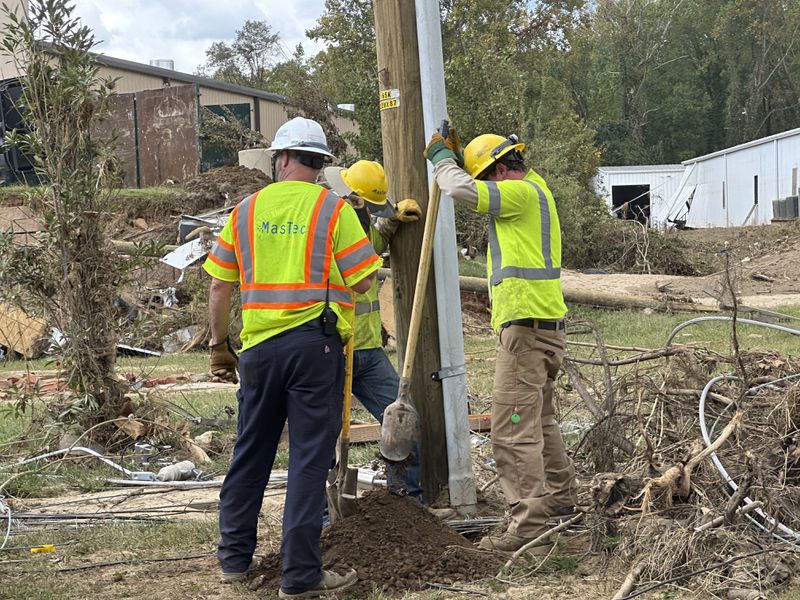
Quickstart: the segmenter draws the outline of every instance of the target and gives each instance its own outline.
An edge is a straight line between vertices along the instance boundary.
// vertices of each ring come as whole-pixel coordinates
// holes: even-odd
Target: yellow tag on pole
[[[398,89],[379,90],[379,107],[381,111],[389,109],[400,107],[400,90]]]

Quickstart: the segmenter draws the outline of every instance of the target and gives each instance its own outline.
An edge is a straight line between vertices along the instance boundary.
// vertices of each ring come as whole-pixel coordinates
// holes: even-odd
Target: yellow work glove
[[[404,223],[417,221],[421,216],[422,212],[420,207],[416,200],[412,199],[406,199],[401,201],[397,204],[395,212],[391,219],[395,221],[404,222]]]
[[[454,159],[459,166],[463,167],[464,162],[460,139],[455,128],[450,128],[447,138],[444,138],[438,131],[433,134],[424,152],[424,156],[434,165],[443,159],[450,158]]]
[[[215,376],[232,383],[238,383],[238,379],[236,371],[238,364],[238,358],[230,342],[228,337],[220,343],[210,345],[211,356],[209,368],[210,372]]]

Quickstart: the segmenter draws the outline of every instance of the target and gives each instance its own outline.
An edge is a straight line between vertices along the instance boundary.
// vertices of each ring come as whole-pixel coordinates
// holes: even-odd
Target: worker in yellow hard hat
[[[328,186],[353,206],[374,249],[379,255],[386,250],[392,237],[401,223],[417,221],[422,214],[418,203],[412,199],[403,200],[395,206],[388,199],[388,181],[384,170],[379,162],[360,160],[348,168],[330,167],[323,170],[324,179],[321,183]],[[354,394],[362,404],[380,423],[383,419],[383,411],[397,398],[399,382],[398,376],[382,347],[381,324],[378,283],[376,278],[367,292],[356,295],[353,376],[352,389]],[[396,490],[401,489],[408,494],[421,499],[419,452],[415,452],[407,468],[399,477],[392,469],[388,474],[388,485]],[[373,226],[372,219],[373,214],[378,217]]]
[[[460,155],[458,137],[453,129],[445,140],[439,133],[433,135],[424,154],[434,166],[433,174],[443,192],[472,210],[489,215],[488,277],[492,308],[492,326],[498,335],[492,411],[492,445],[501,487],[510,507],[510,523],[503,535],[484,537],[479,544],[482,548],[509,552],[517,550],[546,531],[548,518],[573,512],[576,499],[575,468],[567,455],[553,408],[554,385],[566,348],[565,317],[566,311],[560,280],[561,256],[561,236],[556,204],[544,179],[526,166],[523,155],[525,145],[514,135],[483,134],[473,139]],[[545,543],[537,551],[550,551]]]

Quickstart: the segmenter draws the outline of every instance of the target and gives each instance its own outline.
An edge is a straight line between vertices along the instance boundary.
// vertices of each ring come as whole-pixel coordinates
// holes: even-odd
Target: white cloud
[[[308,55],[320,50],[319,45],[305,37],[305,31],[313,26],[324,10],[324,0],[295,0],[289,5],[283,0],[144,0],[75,0],[76,7],[75,14],[94,31],[96,39],[101,42],[96,51],[115,57],[147,64],[150,59],[174,59],[176,70],[192,73],[205,61],[205,51],[214,41],[230,41],[246,20],[266,20],[278,33],[289,55],[298,43],[302,43]]]

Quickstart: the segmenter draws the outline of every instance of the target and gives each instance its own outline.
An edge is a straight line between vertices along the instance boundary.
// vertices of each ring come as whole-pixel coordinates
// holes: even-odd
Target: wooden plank
[[[364,443],[373,443],[380,440],[380,425],[377,423],[360,423],[351,425],[350,432],[351,440],[351,444]],[[482,432],[487,432],[491,431],[491,416],[488,412],[484,414],[475,414],[469,415],[469,427],[471,431]],[[283,449],[288,448],[288,428],[285,427],[281,437],[279,447]]]
[[[29,317],[24,311],[10,305],[0,304],[0,345],[10,349],[28,359],[36,358],[41,355],[47,343],[46,330],[46,324],[40,320]]]
[[[29,208],[24,206],[17,206],[13,207],[4,207],[0,208],[0,232],[12,232],[12,244],[23,246],[37,246],[39,243],[35,236],[42,228],[41,220],[37,218],[36,214]]]

